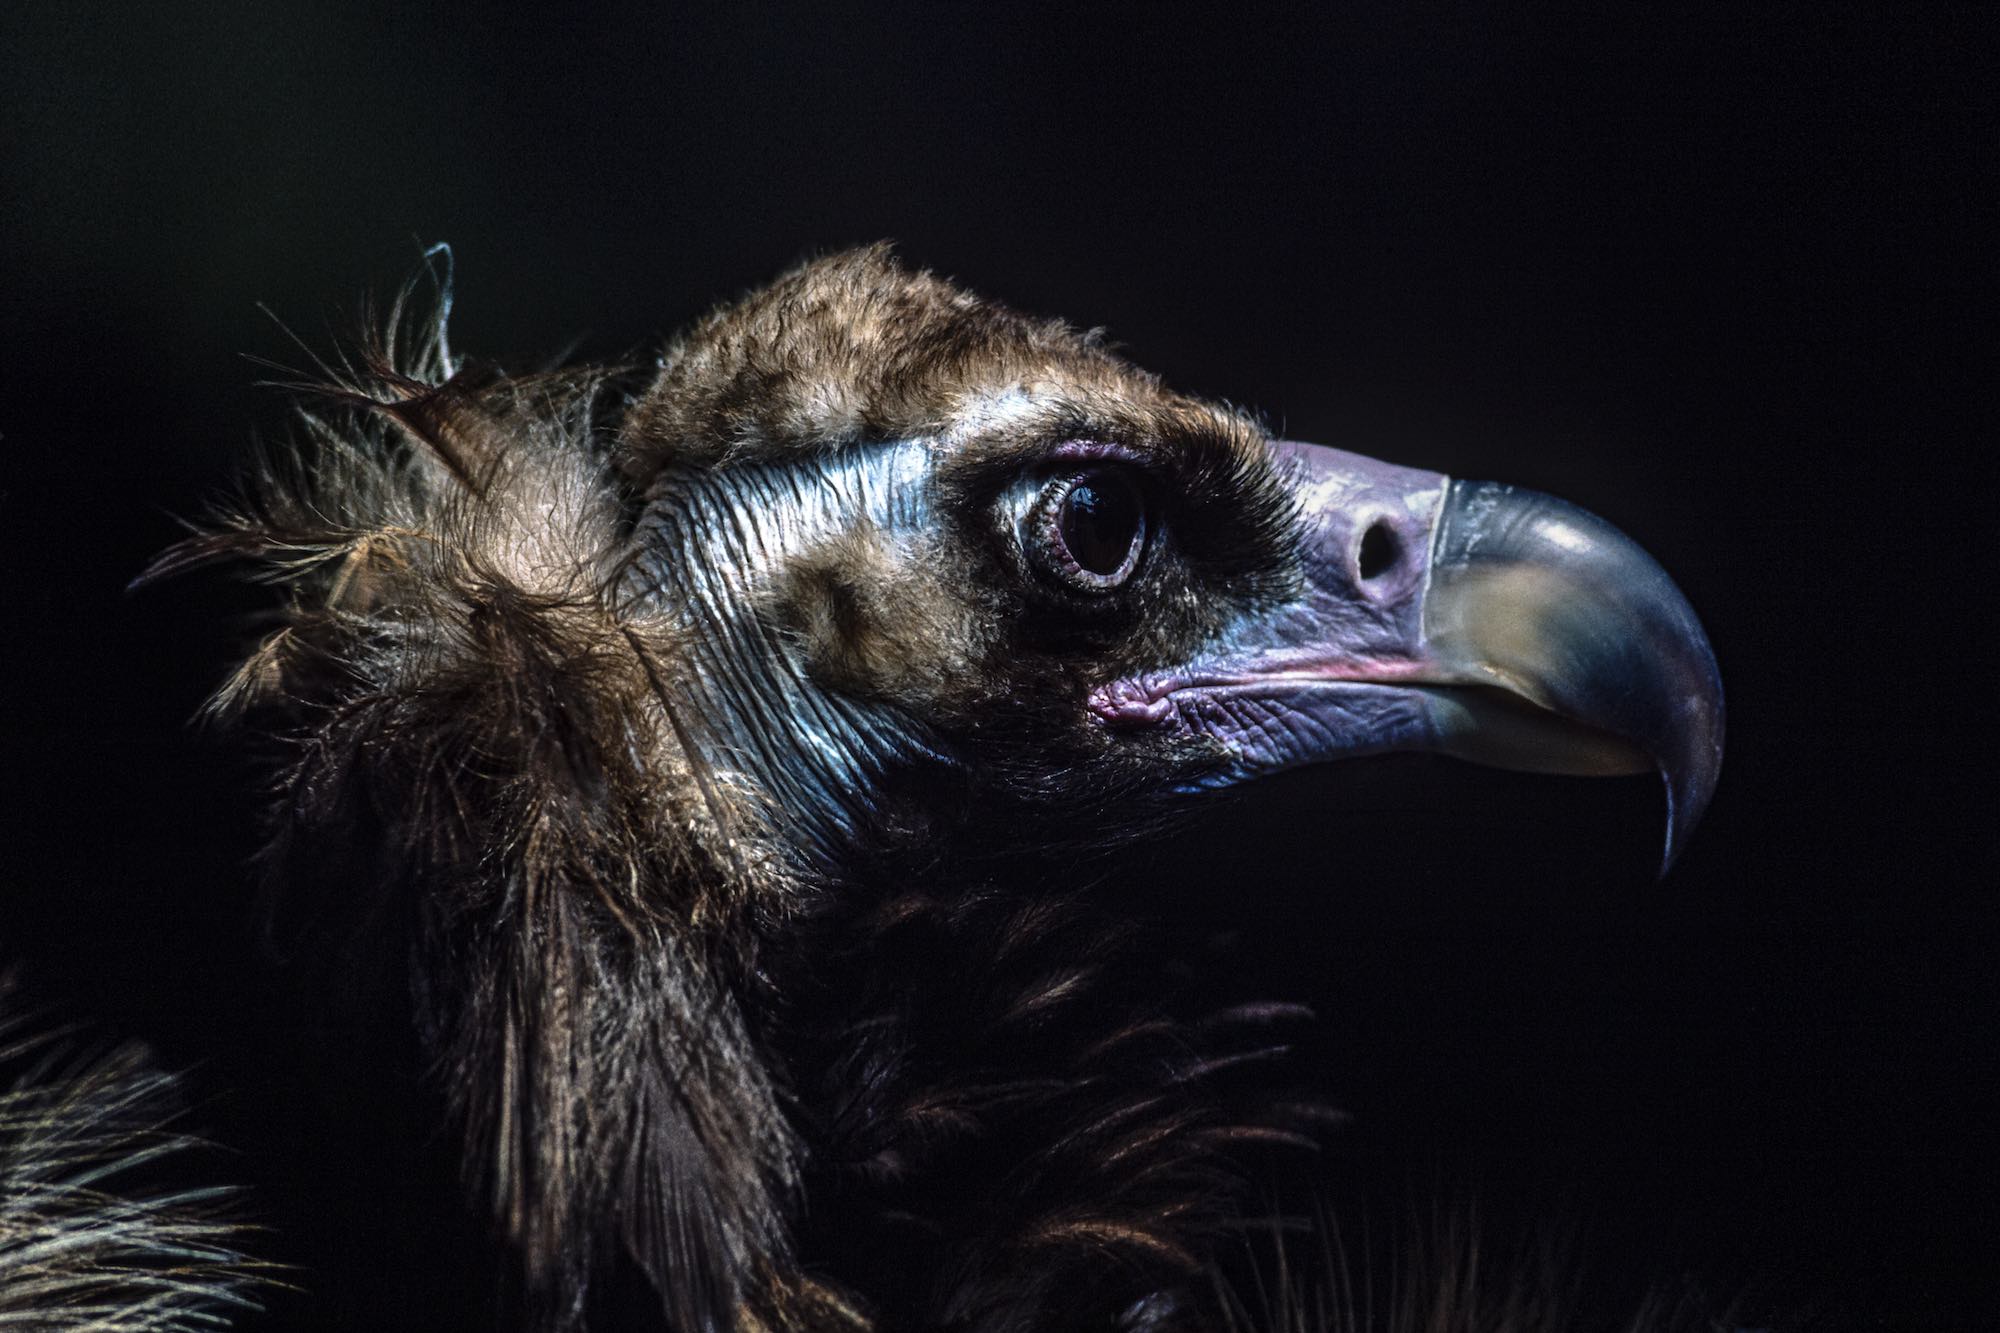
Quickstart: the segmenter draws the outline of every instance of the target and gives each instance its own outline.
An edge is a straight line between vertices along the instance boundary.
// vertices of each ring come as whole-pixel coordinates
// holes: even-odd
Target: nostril
[[[1369,526],[1362,538],[1357,553],[1357,571],[1362,582],[1371,581],[1391,571],[1400,559],[1401,542],[1393,530],[1386,522],[1377,521]]]

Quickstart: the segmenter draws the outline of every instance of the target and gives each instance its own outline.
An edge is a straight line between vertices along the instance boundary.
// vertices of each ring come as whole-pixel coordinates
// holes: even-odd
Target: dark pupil
[[[1129,486],[1097,479],[1077,481],[1065,499],[1060,529],[1063,540],[1076,564],[1089,573],[1104,576],[1115,574],[1123,567],[1137,532],[1140,514],[1137,499]]]

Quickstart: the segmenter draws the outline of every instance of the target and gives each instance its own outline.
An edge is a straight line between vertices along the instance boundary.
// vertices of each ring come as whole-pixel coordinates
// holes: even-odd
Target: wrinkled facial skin
[[[752,739],[730,756],[754,787],[776,793],[820,855],[834,857],[869,819],[882,778],[910,766],[949,769],[958,781],[1084,818],[1080,802],[1164,794],[1227,763],[1226,746],[1195,733],[1139,735],[1103,723],[1087,704],[1094,685],[1191,655],[1252,606],[1277,605],[1297,587],[1293,503],[1260,439],[1245,437],[1236,419],[1221,416],[1201,440],[1124,442],[1073,436],[1074,420],[1027,444],[1003,426],[1004,446],[961,437],[850,446],[808,459],[683,472],[660,485],[640,527],[641,573],[662,605],[694,609],[692,640],[710,654],[693,686],[718,735]],[[1049,567],[1051,514],[1082,478],[1127,488],[1146,529],[1133,544],[1134,565],[1113,587],[1080,586]]]
[[[835,860],[864,833],[887,778],[942,768],[974,794],[1025,804],[1080,836],[1143,822],[1162,801],[1294,766],[1396,750],[1430,750],[1514,768],[1585,774],[1661,771],[1667,782],[1669,862],[1704,806],[1720,758],[1721,689],[1700,627],[1664,573],[1608,524],[1550,498],[1403,468],[1322,447],[1265,440],[1228,413],[1177,412],[1166,430],[1066,413],[1026,434],[989,407],[975,431],[826,451],[808,460],[741,465],[660,485],[643,526],[648,576],[673,604],[696,608],[713,657],[700,673],[704,707],[750,743],[728,758],[779,801],[818,856]]]

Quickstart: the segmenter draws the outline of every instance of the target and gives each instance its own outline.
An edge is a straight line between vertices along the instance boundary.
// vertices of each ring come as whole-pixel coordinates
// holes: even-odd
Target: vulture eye
[[[1046,486],[1032,514],[1033,549],[1046,571],[1067,585],[1086,591],[1105,591],[1118,587],[1131,576],[1144,549],[1147,530],[1146,506],[1138,484],[1124,469],[1106,467],[1059,478]]]

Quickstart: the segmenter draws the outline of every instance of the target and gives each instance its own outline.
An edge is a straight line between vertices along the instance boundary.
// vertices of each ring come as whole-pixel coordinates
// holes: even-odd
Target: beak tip
[[[1694,710],[1694,725],[1687,728],[1681,753],[1660,764],[1667,805],[1665,844],[1657,878],[1663,880],[1675,865],[1707,809],[1716,786],[1723,757],[1723,711],[1720,681],[1711,656],[1708,660],[1709,691]]]
[[[1709,641],[1686,597],[1656,560],[1610,523],[1565,501],[1496,483],[1453,481],[1440,513],[1432,550],[1424,625],[1430,643],[1443,659],[1498,668],[1506,682],[1527,682],[1519,692],[1557,716],[1628,742],[1651,759],[1666,783],[1667,818],[1659,875],[1670,872],[1707,808],[1721,764],[1724,708],[1720,674]]]
[[[1686,845],[1698,816],[1689,817],[1684,812],[1689,808],[1683,800],[1677,800],[1672,779],[1663,774],[1666,789],[1667,809],[1665,840],[1659,865],[1655,875],[1655,882],[1663,882],[1673,870]]]

